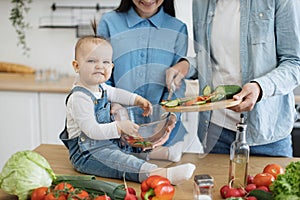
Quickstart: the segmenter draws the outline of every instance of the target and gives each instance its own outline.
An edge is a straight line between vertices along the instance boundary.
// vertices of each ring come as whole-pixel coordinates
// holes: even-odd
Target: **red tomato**
[[[268,192],[270,192],[269,188],[265,186],[261,186],[257,187],[258,190],[262,190]]]
[[[275,180],[279,174],[283,174],[284,172],[284,170],[280,165],[276,164],[270,164],[266,165],[263,171],[263,173],[268,173],[274,176]]]
[[[68,190],[73,191],[74,189],[72,185],[66,182],[62,182],[58,184],[54,187],[54,190]]]
[[[275,179],[273,175],[266,173],[260,173],[258,174],[254,177],[253,182],[257,187],[262,186],[270,187],[268,186],[275,181]]]
[[[111,198],[109,196],[105,195],[100,195],[102,196],[98,196],[93,199],[94,200],[111,200]]]
[[[84,200],[89,198],[89,196],[88,192],[87,192],[84,190],[78,190],[76,189],[72,195],[68,197],[68,199],[79,200]]]
[[[74,187],[70,184],[66,182],[62,182],[58,184],[54,187],[54,191],[58,191],[60,195],[64,195],[67,199],[69,193],[73,191],[74,191]]]
[[[40,188],[36,188],[31,194],[31,200],[44,200],[46,196],[48,191],[48,187],[38,187]]]
[[[207,97],[203,96],[197,96],[196,99],[196,101],[202,101],[206,100]]]
[[[54,196],[54,193],[50,192],[52,193],[48,193],[45,198],[45,200],[66,200],[66,197],[63,195],[59,195],[57,198],[55,194]]]
[[[181,105],[186,106],[191,106],[198,101],[195,99],[191,99],[193,100],[190,100],[186,102],[185,102]]]

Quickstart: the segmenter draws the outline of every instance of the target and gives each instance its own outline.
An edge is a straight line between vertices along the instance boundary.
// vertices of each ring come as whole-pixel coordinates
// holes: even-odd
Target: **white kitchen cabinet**
[[[1,136],[0,143],[0,170],[11,155],[18,151],[27,150],[31,150],[37,147],[40,143],[40,132],[39,109],[39,100],[38,93],[34,92],[18,92],[0,91],[0,132]]]
[[[59,139],[59,135],[61,131],[62,131],[65,125],[66,112],[65,99],[67,95],[68,94],[62,93],[40,93],[40,104],[41,136],[41,143],[48,144],[62,144],[62,143]]]

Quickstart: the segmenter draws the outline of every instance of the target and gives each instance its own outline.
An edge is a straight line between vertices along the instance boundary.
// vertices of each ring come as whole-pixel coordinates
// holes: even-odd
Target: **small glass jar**
[[[213,199],[212,194],[213,192],[214,180],[210,175],[206,174],[202,174],[200,175],[195,175],[194,178],[194,200],[211,200]]]

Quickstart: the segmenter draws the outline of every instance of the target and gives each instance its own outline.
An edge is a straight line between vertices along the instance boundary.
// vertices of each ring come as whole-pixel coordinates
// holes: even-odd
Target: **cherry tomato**
[[[73,191],[74,189],[72,185],[66,182],[62,182],[58,184],[54,187],[54,190],[68,190]]]
[[[261,186],[264,186],[269,187],[269,185],[275,181],[275,180],[274,176],[268,173],[260,173],[256,175],[255,176],[253,180],[253,182],[257,187]]]
[[[270,192],[269,188],[265,186],[261,186],[257,187],[258,190],[262,190],[268,192]]]
[[[275,179],[277,179],[277,177],[279,174],[283,174],[284,172],[284,170],[280,165],[276,164],[269,164],[267,165],[266,165],[263,171],[263,173],[268,173],[274,176]]]
[[[181,105],[186,106],[190,106],[197,102],[197,100],[195,99],[191,99],[193,100],[190,100],[186,102],[185,102]]]
[[[55,194],[51,192],[46,195],[45,200],[67,200],[67,198],[63,195],[58,195],[58,198]]]
[[[58,191],[60,195],[64,195],[67,198],[70,192],[74,191],[74,187],[70,184],[65,182],[62,182],[58,184],[54,187],[54,191]]]
[[[77,190],[73,191],[74,192],[70,194],[72,195],[68,197],[68,199],[79,200],[88,199],[89,197],[88,191],[87,193],[85,190],[81,190],[75,189]]]
[[[100,195],[102,196],[98,196],[93,199],[94,200],[111,200],[111,198],[109,196],[105,195]]]
[[[31,196],[31,200],[44,200],[46,196],[48,191],[48,187],[38,187],[40,188],[36,188],[32,193]]]

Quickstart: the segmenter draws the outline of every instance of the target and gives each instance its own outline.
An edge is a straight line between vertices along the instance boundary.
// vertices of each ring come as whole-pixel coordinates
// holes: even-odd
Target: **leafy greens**
[[[9,159],[4,166],[0,175],[0,188],[10,194],[17,195],[20,200],[26,200],[30,195],[33,189],[43,186],[49,187],[54,179],[55,179],[55,175],[49,164],[47,160],[39,154],[33,151],[25,150],[26,151],[21,151],[14,154]]]
[[[277,200],[299,200],[300,198],[300,161],[296,161],[298,162],[292,162],[286,167],[285,172],[284,174],[280,174],[270,187],[270,189],[273,193],[274,199]]]

